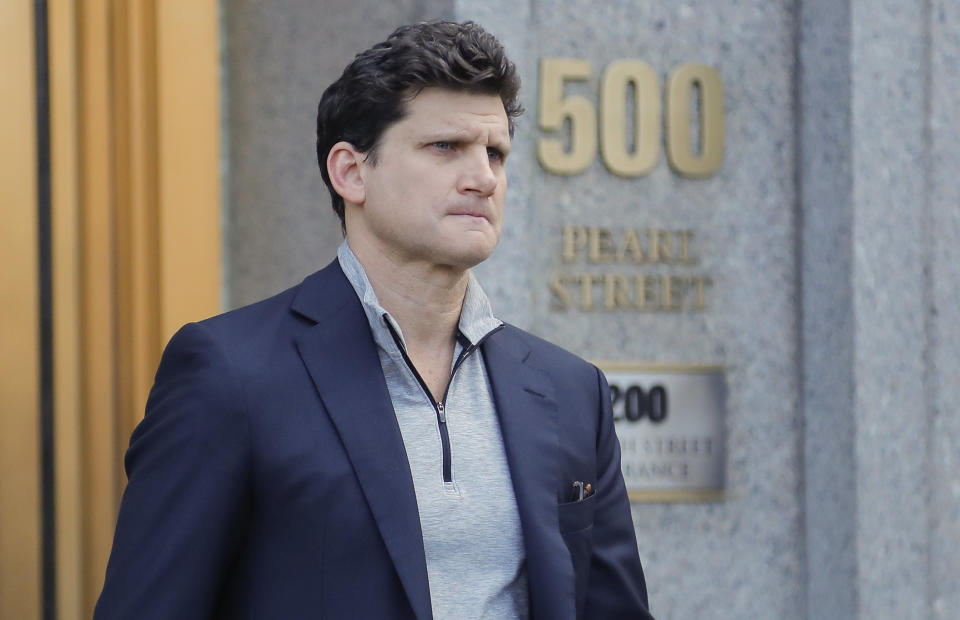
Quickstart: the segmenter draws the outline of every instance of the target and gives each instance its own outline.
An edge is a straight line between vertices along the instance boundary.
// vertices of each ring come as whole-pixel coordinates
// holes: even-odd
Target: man
[[[650,619],[605,380],[594,366],[495,318],[470,269],[492,253],[500,236],[506,189],[505,163],[510,149],[520,79],[497,40],[475,24],[429,23],[400,28],[386,41],[360,54],[325,92],[319,105],[317,146],[320,168],[347,236],[335,262],[279,296],[181,329],[166,348],[143,421],[134,432],[125,462],[129,479],[96,618],[164,618],[499,619]]]

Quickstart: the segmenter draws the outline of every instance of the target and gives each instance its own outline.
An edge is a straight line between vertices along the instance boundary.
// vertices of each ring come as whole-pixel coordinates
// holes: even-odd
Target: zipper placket
[[[417,380],[428,400],[435,409],[441,441],[442,455],[442,475],[444,483],[452,483],[452,451],[447,424],[446,407],[445,402],[456,372],[463,362],[491,335],[503,327],[501,325],[488,332],[476,343],[462,349],[452,369],[451,374],[443,395],[439,401],[435,401],[428,387],[410,359],[399,337],[385,314],[383,318],[405,362]]]

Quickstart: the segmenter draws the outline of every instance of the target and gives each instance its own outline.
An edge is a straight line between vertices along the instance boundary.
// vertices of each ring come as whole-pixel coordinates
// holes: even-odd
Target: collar
[[[380,304],[363,267],[345,239],[338,248],[338,260],[344,273],[360,300],[369,323],[376,343],[382,348],[389,351],[394,343],[392,336],[386,328],[386,321],[399,337],[401,345],[406,348],[402,331],[398,323]],[[466,339],[471,345],[477,345],[487,334],[501,326],[502,322],[493,315],[489,300],[474,275],[470,271],[458,325],[458,340]]]

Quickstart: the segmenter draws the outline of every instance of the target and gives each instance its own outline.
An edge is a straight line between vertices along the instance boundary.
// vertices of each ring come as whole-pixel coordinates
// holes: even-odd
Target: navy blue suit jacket
[[[432,618],[425,559],[415,494],[403,443],[367,320],[356,295],[336,261],[296,287],[269,299],[181,329],[166,347],[143,419],[133,434],[125,460],[129,481],[122,503],[104,587],[95,612],[95,619],[154,619],[228,618],[427,619]],[[487,338],[482,348],[499,416],[524,536],[532,616],[540,620],[594,619],[648,619],[646,591],[623,480],[605,380],[596,368],[559,348],[509,325]],[[597,493],[581,502],[568,502],[572,480],[591,481]]]

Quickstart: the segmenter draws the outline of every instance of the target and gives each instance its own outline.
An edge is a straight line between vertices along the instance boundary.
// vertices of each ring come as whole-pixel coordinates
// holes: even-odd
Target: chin
[[[469,269],[481,263],[491,256],[497,244],[464,244],[459,247],[453,248],[445,256],[443,262],[462,269]]]

